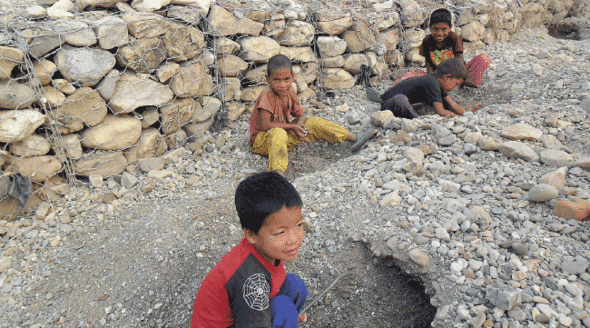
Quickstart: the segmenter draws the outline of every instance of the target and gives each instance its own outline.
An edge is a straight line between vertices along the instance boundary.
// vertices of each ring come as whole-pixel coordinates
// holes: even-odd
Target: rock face
[[[242,39],[238,41],[242,50],[240,57],[245,60],[257,63],[266,63],[272,57],[280,53],[280,45],[274,40],[268,37],[262,36],[257,37],[250,37]]]
[[[9,144],[9,149],[12,154],[16,156],[26,157],[46,155],[49,151],[51,147],[50,143],[43,136],[32,134],[24,139],[20,141],[13,143]]]
[[[162,42],[157,38],[151,38],[137,39],[132,41],[128,44],[120,48],[117,54],[116,58],[120,65],[126,66],[139,73],[149,73],[156,68],[166,59],[165,55],[166,51]]]
[[[206,95],[212,95],[214,87],[211,77],[207,72],[207,68],[203,63],[196,62],[180,68],[179,72],[170,81],[170,86],[176,96],[181,97],[190,97]]]
[[[28,110],[21,110],[15,111],[9,110],[7,111],[0,111],[0,142],[9,143],[14,143],[25,139],[31,135],[35,130],[45,122],[45,115],[42,114],[36,111]]]
[[[96,125],[103,121],[103,120],[107,114],[107,107],[105,102],[99,94],[98,92],[88,87],[83,87],[78,89],[70,96],[66,98],[62,105],[57,108],[57,119],[64,124],[70,132],[74,132],[82,130],[85,125],[91,127]]]
[[[81,86],[94,86],[115,66],[115,57],[109,52],[101,49],[83,48],[77,49],[61,49],[57,51],[55,62],[58,67],[60,72],[68,81],[79,84]],[[85,65],[79,65],[82,61]]]
[[[22,50],[10,47],[0,46],[0,80],[8,79],[11,75],[12,70],[21,63],[23,62],[24,58],[24,53]]]
[[[81,142],[84,147],[106,150],[119,150],[124,149],[136,143],[140,137],[141,133],[141,121],[135,118],[123,115],[114,116],[112,115],[108,115],[101,124],[85,130],[81,133]]]
[[[319,79],[321,84],[328,89],[344,89],[352,87],[355,83],[354,77],[344,69],[334,68],[326,68],[322,73]]]
[[[104,177],[108,177],[121,174],[125,169],[127,162],[122,152],[97,152],[81,158],[74,163],[73,169],[76,175],[87,177],[94,174],[98,174]]]
[[[33,103],[35,99],[35,91],[30,87],[28,85],[16,83],[15,81],[4,81],[0,80],[0,109],[20,109],[29,107]]]
[[[157,129],[153,128],[149,128],[142,131],[139,141],[133,146],[128,150],[125,151],[124,154],[128,163],[131,163],[141,158],[157,157],[163,154],[168,148],[168,146],[164,137]]]
[[[43,156],[23,157],[16,161],[15,165],[18,171],[21,175],[29,177],[33,182],[42,182],[50,178],[58,173],[62,168],[62,164],[56,157],[52,156],[47,156]]]
[[[129,38],[128,33],[127,27],[124,21],[117,17],[108,16],[99,20],[94,23],[94,31],[97,37],[99,46],[103,49],[108,50],[117,47],[121,46],[127,43]]]
[[[174,95],[170,87],[148,79],[142,79],[134,74],[130,73],[121,74],[120,80],[116,84],[114,92],[109,104],[111,110],[115,113],[127,113],[131,112],[139,107],[146,106],[158,106],[166,104],[173,99]]]

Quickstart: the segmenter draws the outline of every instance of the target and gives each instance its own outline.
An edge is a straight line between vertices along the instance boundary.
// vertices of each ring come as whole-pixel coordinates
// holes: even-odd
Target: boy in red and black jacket
[[[266,172],[251,176],[238,185],[235,196],[236,207],[245,235],[241,242],[225,255],[203,281],[196,297],[191,324],[191,328],[252,327],[296,327],[299,323],[307,321],[307,315],[299,313],[305,305],[308,293],[303,280],[295,274],[286,273],[283,262],[295,260],[305,234],[302,213],[302,201],[297,191],[284,177],[274,172]]]

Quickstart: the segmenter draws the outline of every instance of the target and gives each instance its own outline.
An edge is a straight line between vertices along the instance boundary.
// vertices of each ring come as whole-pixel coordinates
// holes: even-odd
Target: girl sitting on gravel
[[[420,55],[425,56],[425,66],[428,72],[408,72],[396,80],[392,86],[410,77],[421,76],[434,72],[438,66],[445,60],[453,58],[459,58],[463,59],[463,43],[460,36],[451,31],[452,25],[452,14],[446,9],[442,8],[434,11],[431,15],[429,24],[431,33],[425,37],[420,47]],[[491,62],[491,58],[486,53],[482,53],[474,58],[466,65],[468,72],[463,85],[480,88],[483,78],[483,74]]]
[[[337,143],[345,141],[355,142],[351,148],[352,152],[358,151],[378,130],[370,128],[361,134],[351,134],[345,127],[318,117],[306,118],[304,111],[292,86],[294,79],[291,61],[285,55],[275,55],[268,61],[266,78],[269,87],[260,94],[255,105],[250,121],[250,138],[249,145],[252,152],[269,157],[269,170],[283,175],[288,165],[288,152],[300,143],[321,140]]]
[[[454,117],[457,115],[463,115],[466,111],[475,112],[482,104],[478,104],[467,110],[456,103],[452,100],[448,93],[464,82],[467,75],[467,70],[462,60],[458,58],[454,58],[445,61],[439,65],[434,73],[422,76],[412,77],[401,82],[389,90],[381,96],[382,101],[381,110],[389,110],[393,112],[394,116],[411,119],[421,115],[432,114],[429,112],[419,110],[420,114],[413,106],[413,104],[422,103],[427,104],[429,108],[433,108],[438,115]]]

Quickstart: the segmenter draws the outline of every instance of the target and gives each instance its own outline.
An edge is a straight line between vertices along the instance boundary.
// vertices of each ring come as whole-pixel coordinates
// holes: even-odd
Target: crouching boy
[[[242,327],[297,327],[299,323],[307,321],[307,314],[298,314],[305,305],[308,293],[303,280],[295,274],[286,273],[283,262],[295,260],[304,237],[302,210],[302,200],[293,186],[282,175],[272,172],[266,172],[254,175],[244,180],[238,185],[235,195],[235,205],[245,236],[239,244],[226,254],[207,276],[202,283],[195,300],[191,328]]]

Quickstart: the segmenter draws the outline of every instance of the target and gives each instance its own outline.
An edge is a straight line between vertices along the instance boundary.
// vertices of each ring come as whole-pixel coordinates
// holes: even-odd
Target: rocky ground
[[[485,105],[476,114],[452,119],[430,116],[411,121],[391,120],[359,154],[350,154],[348,144],[334,145],[321,142],[301,146],[292,152],[287,176],[303,196],[304,216],[310,227],[298,259],[286,268],[304,277],[312,299],[342,273],[352,272],[311,309],[308,327],[428,327],[431,320],[434,327],[590,327],[590,296],[588,264],[590,231],[586,223],[561,218],[552,214],[556,201],[575,197],[588,200],[590,180],[587,158],[590,154],[590,124],[580,96],[590,92],[590,42],[553,39],[543,29],[519,33],[510,43],[497,43],[484,49],[494,59],[482,89],[464,89],[453,96],[464,105],[481,102]],[[242,238],[232,199],[236,185],[249,174],[266,170],[267,159],[251,154],[247,147],[248,116],[211,135],[195,153],[183,148],[161,158],[130,167],[121,179],[108,179],[101,188],[83,180],[62,199],[39,207],[35,214],[12,222],[0,221],[0,327],[186,327],[190,320],[193,301],[201,281],[218,260]],[[379,106],[366,100],[362,87],[358,86],[309,106],[308,112],[343,124],[354,132],[362,130]],[[558,190],[535,187],[542,176],[564,165],[571,166],[562,178],[566,185]],[[514,124],[523,124],[539,130],[532,130],[509,139],[503,130]],[[380,87],[383,91],[392,81],[384,81]],[[560,148],[563,152],[542,152]]]

